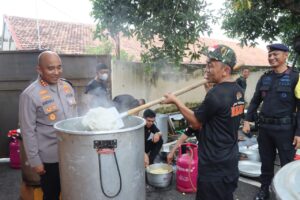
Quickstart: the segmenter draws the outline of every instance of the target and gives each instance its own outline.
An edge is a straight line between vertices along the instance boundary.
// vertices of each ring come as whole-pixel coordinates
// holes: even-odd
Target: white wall
[[[130,94],[137,98],[145,98],[147,102],[154,100],[162,96],[167,92],[171,92],[182,88],[203,79],[203,67],[192,67],[187,69],[184,67],[177,69],[171,68],[167,66],[162,67],[154,69],[154,73],[147,73],[147,67],[146,67],[139,63],[112,62],[112,95],[113,97],[119,94]],[[265,68],[255,72],[251,72],[250,76],[247,81],[246,100],[249,102],[251,99],[255,89],[256,84],[259,78],[263,73],[266,69]],[[180,96],[180,99],[184,102],[198,102],[202,101],[206,93],[204,87],[200,87]]]

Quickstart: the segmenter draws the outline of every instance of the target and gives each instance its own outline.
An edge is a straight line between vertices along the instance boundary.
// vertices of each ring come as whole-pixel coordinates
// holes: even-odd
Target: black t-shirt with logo
[[[152,140],[152,139],[154,135],[155,134],[159,132],[160,132],[160,131],[155,124],[151,124],[153,125],[149,128],[146,126],[144,127],[145,131],[145,144],[148,140]]]
[[[198,171],[200,180],[210,180],[217,179],[221,177],[236,177],[238,174],[238,130],[241,117],[244,111],[244,95],[242,89],[234,82],[224,82],[214,86],[211,90],[209,90],[203,102],[195,111],[195,115],[199,122],[201,122],[203,126],[198,136],[199,144],[198,142],[199,169]]]
[[[106,97],[107,93],[107,88],[106,84],[102,81],[97,81],[93,79],[94,80],[91,80],[88,84],[85,89],[85,94],[91,93],[92,94],[97,96],[101,96],[105,95]]]

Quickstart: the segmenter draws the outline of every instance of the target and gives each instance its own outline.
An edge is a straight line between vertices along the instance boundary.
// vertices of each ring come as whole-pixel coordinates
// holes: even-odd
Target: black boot
[[[269,197],[270,196],[269,191],[269,187],[261,187],[259,191],[256,195],[254,199],[255,200],[267,200]]]

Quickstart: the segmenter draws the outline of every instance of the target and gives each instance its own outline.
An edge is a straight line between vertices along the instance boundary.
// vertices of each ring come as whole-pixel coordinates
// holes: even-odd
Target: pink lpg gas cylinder
[[[20,145],[18,139],[14,138],[13,138],[10,143],[9,145],[10,155],[9,153],[10,161],[10,167],[12,168],[19,169],[21,167],[20,156]]]
[[[176,181],[177,190],[181,192],[191,193],[197,191],[197,185],[198,165],[198,146],[195,144],[189,143],[185,143],[184,145],[183,143],[179,149],[179,154],[177,160]],[[186,148],[186,153],[182,153],[182,147],[185,146]]]

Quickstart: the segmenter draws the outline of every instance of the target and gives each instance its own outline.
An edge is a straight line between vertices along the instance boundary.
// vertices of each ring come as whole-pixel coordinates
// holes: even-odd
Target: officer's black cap
[[[99,63],[98,65],[97,63],[96,70],[98,71],[104,69],[108,69],[107,65],[106,65],[103,63]]]
[[[277,43],[275,44],[271,44],[267,46],[268,52],[277,51],[275,50],[280,51],[289,52],[289,48],[285,45],[283,44]]]

